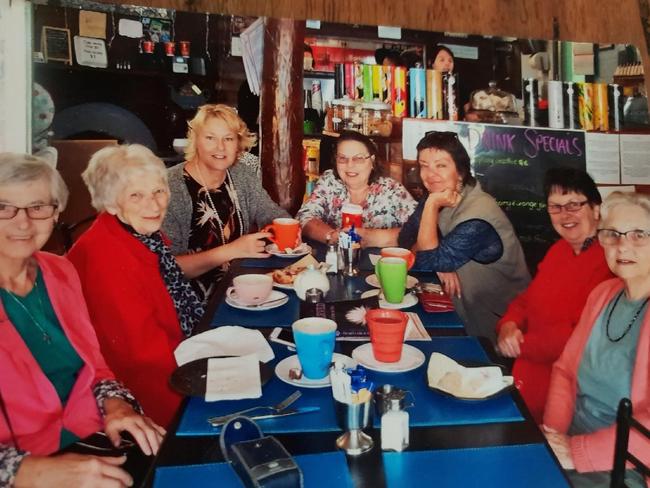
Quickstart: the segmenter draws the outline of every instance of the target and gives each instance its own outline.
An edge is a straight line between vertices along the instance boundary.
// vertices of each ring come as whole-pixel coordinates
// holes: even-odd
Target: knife
[[[248,417],[249,419],[254,420],[260,420],[284,417],[289,416],[295,415],[315,412],[320,410],[320,407],[316,406],[310,407],[304,407],[289,409],[284,410],[278,413],[262,414]],[[214,427],[222,426],[223,425],[233,418],[237,418],[234,416],[230,418],[223,418],[218,421],[207,421]]]

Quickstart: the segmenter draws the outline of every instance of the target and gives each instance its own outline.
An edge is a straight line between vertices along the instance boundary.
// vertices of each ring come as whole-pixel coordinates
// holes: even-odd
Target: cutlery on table
[[[263,307],[280,302],[287,299],[286,295],[272,300],[270,300],[257,304],[246,305],[247,308],[256,308]]]
[[[302,407],[282,410],[280,412],[247,416],[252,420],[262,420],[289,416],[316,412],[320,410],[320,407],[316,406],[309,407]],[[217,417],[215,422],[212,418],[209,422],[214,428],[224,424],[233,417]]]
[[[225,423],[229,420],[238,416],[257,410],[263,409],[270,410],[273,414],[278,414],[292,404],[302,395],[301,391],[297,390],[280,402],[272,406],[256,406],[221,416],[211,417],[206,420],[213,425],[220,425]]]

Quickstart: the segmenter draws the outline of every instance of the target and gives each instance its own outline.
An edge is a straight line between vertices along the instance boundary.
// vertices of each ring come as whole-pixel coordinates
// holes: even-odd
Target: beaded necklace
[[[205,178],[204,178],[198,161],[195,161],[195,165],[199,177],[201,181],[199,182],[206,194],[208,202],[213,212],[214,217],[217,222],[222,244],[226,243],[224,231],[224,225],[218,213],[215,205],[211,197],[210,192],[205,183]],[[241,231],[243,232],[243,221],[236,190],[233,185],[229,170],[226,170],[225,186],[228,194],[235,208],[235,213],[237,217]]]
[[[617,296],[612,307],[609,312],[606,323],[606,334],[609,341],[614,343],[618,342],[626,336],[639,316],[641,312],[650,300],[650,298],[646,298],[627,325],[624,332],[620,336],[615,339],[611,337],[609,329],[611,319],[613,312],[624,292],[625,291],[621,291]]]
[[[7,295],[18,304],[40,331],[42,335],[42,340],[48,345],[52,343],[52,339],[51,337],[35,318],[29,310],[15,294],[11,290],[6,289]],[[36,294],[41,311],[43,312],[44,308],[41,299],[40,294],[37,288],[37,282],[35,280],[33,290]]]

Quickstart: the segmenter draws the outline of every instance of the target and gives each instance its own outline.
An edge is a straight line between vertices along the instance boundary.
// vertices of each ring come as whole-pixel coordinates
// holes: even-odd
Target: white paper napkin
[[[242,356],[250,354],[256,354],[259,361],[266,363],[274,358],[274,354],[269,344],[260,331],[239,326],[221,326],[186,339],[180,343],[174,352],[176,361],[179,366],[194,360],[216,356]]]
[[[258,355],[250,354],[245,356],[224,358],[212,358],[208,360],[205,400],[209,402],[223,400],[234,400],[250,398],[259,398],[262,394]]]

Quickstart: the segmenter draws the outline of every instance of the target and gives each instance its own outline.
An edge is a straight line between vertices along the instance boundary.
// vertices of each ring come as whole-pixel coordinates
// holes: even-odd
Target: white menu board
[[[621,165],[621,184],[650,184],[650,135],[642,135],[620,134],[620,141]]]

